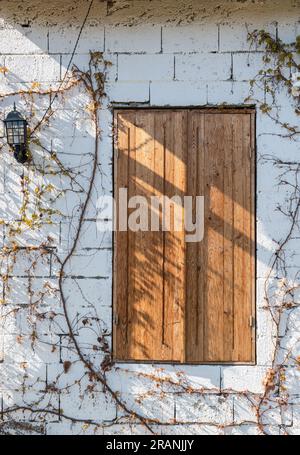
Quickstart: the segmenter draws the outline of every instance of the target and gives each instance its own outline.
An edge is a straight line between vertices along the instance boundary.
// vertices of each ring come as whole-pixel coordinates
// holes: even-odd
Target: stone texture
[[[165,80],[169,80],[173,79],[174,73],[174,56],[161,54],[157,55],[151,55],[120,55],[118,59],[118,80],[120,81],[125,80],[130,81]]]
[[[207,93],[206,84],[199,82],[187,82],[173,81],[171,82],[153,82],[150,86],[150,103],[154,106],[178,106],[201,105],[207,104]]]
[[[192,55],[186,54],[175,56],[175,79],[178,80],[207,80],[205,81],[216,80],[221,81],[230,79],[231,75],[231,56],[226,54],[220,54],[213,53],[209,54],[196,54]]]
[[[149,53],[160,52],[161,48],[161,28],[157,26],[142,25],[138,27],[121,26],[109,27],[105,30],[105,50],[109,52],[124,52],[133,53],[131,52]]]
[[[13,56],[10,55],[5,58],[5,65],[8,70],[7,76],[13,83],[20,82],[56,82],[60,80],[61,76],[61,59],[60,55],[54,56],[43,55],[33,56],[29,55]]]
[[[201,24],[199,25],[193,25],[174,27],[164,27],[162,31],[162,46],[163,52],[169,53],[170,52],[197,52],[218,51],[218,28],[216,24]]]

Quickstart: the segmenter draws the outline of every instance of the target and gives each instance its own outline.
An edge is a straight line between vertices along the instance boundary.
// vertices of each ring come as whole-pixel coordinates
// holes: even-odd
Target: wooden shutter
[[[114,359],[119,360],[202,363],[250,363],[254,361],[254,327],[255,231],[254,208],[255,195],[254,178],[254,114],[252,110],[190,110],[186,109],[170,110],[145,109],[123,110],[115,112],[116,143],[115,166],[115,196],[119,212],[118,188],[128,188],[128,198],[136,195],[145,196],[148,200],[155,195],[179,196],[190,195],[203,195],[205,209],[204,240],[197,243],[185,243],[185,231],[177,232],[172,228],[169,232],[115,231],[114,274],[114,320],[113,341]]]
[[[187,268],[192,285],[187,288],[186,311],[186,324],[192,336],[186,338],[186,360],[193,362],[250,362],[254,360],[253,333],[255,261],[255,231],[254,207],[255,195],[254,181],[253,126],[253,114],[243,111],[226,111],[222,112],[192,111],[189,116],[188,194],[204,195],[205,218],[204,223],[204,238],[202,242],[187,244]]]

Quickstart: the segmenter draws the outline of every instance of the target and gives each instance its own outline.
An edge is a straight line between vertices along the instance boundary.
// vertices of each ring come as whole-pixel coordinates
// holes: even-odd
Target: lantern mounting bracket
[[[21,145],[17,145],[13,146],[14,153],[14,157],[16,160],[18,162],[23,164],[24,163],[28,160],[28,156],[26,146],[27,145],[23,144]]]

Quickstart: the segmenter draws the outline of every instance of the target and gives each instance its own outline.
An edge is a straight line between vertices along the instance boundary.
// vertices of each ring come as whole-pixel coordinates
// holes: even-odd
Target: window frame
[[[142,104],[134,103],[129,103],[124,106],[117,103],[113,103],[112,113],[113,119],[113,129],[112,148],[113,152],[112,167],[113,197],[115,197],[117,182],[115,176],[115,172],[117,149],[117,114],[128,111],[148,110],[153,112],[167,110],[173,111],[180,110],[193,111],[198,110],[207,113],[228,114],[243,113],[251,115],[251,151],[252,155],[251,168],[251,184],[254,194],[252,201],[253,205],[253,212],[254,226],[252,254],[254,265],[253,290],[252,303],[252,318],[253,322],[252,329],[252,351],[253,359],[250,361],[208,361],[185,361],[181,362],[173,360],[168,361],[164,360],[150,360],[118,359],[115,354],[115,328],[114,319],[116,302],[115,295],[115,276],[116,236],[114,231],[113,234],[112,271],[112,316],[111,320],[112,328],[112,340],[111,351],[113,363],[120,364],[172,365],[185,366],[219,366],[223,367],[236,366],[257,366],[257,351],[258,347],[257,338],[257,146],[256,142],[257,120],[256,105],[203,106],[146,106]]]

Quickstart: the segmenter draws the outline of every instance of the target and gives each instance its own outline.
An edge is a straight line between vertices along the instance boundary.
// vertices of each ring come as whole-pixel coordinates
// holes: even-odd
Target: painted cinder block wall
[[[15,162],[3,139],[1,143],[0,185],[1,279],[0,396],[0,431],[14,433],[39,432],[49,434],[137,434],[150,432],[134,415],[126,415],[104,387],[91,377],[80,360],[69,337],[58,289],[58,263],[56,257],[63,258],[68,255],[76,229],[91,170],[95,137],[88,107],[90,100],[79,85],[52,103],[53,114],[48,124],[40,130],[31,145],[31,151],[39,165],[43,166],[45,149],[54,151],[66,167],[79,170],[80,190],[63,175],[36,174],[31,165],[22,166]],[[252,47],[249,52],[248,31],[263,28],[286,42],[294,42],[299,30],[300,2],[295,0],[275,1],[167,1],[104,1],[94,0],[72,60],[80,69],[88,69],[89,51],[101,51],[110,62],[105,90],[107,94],[99,115],[101,132],[99,160],[96,179],[77,248],[67,266],[64,278],[68,309],[78,341],[84,353],[100,370],[105,354],[100,348],[106,342],[111,347],[112,295],[112,236],[97,231],[97,198],[104,194],[111,194],[113,187],[113,106],[169,106],[244,105],[249,93],[249,82],[262,67],[263,48]],[[299,230],[295,226],[291,240],[284,245],[284,278],[294,285],[293,302],[278,330],[265,301],[266,282],[278,243],[287,236],[290,228],[289,219],[277,207],[288,207],[293,194],[294,168],[285,167],[284,162],[299,164],[299,138],[283,139],[281,127],[258,109],[257,117],[257,361],[255,366],[205,366],[121,364],[111,366],[105,374],[108,386],[118,392],[129,408],[158,423],[149,425],[156,434],[300,434],[299,338],[300,318],[297,295],[299,260]],[[22,95],[22,91],[57,88],[64,77],[90,1],[35,1],[1,0],[0,5],[0,81],[0,115],[2,120],[15,102],[33,126],[41,119],[50,102],[50,96]],[[12,223],[19,218],[25,194],[21,189],[26,178],[30,194],[43,184],[63,189],[63,196],[49,200],[50,208],[61,212],[52,214],[52,224],[42,223],[38,229],[26,229],[14,237],[18,249],[13,258],[4,254],[12,245],[8,232]],[[276,111],[281,121],[299,125],[291,98],[282,90],[275,94]],[[274,305],[281,300],[282,275],[273,271],[267,290]],[[270,392],[266,385],[279,361],[281,385]],[[259,426],[255,407],[267,391],[265,406]],[[280,359],[273,363],[273,352],[278,332],[280,339]],[[268,94],[257,90],[253,96],[268,101]],[[40,250],[51,236],[51,248]],[[282,176],[288,184],[279,184]]]

